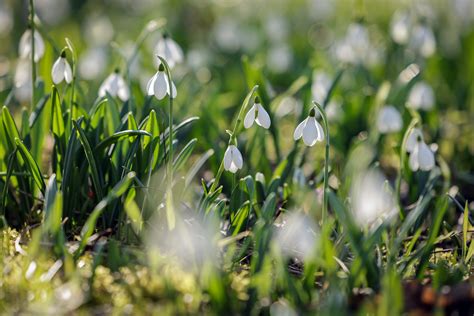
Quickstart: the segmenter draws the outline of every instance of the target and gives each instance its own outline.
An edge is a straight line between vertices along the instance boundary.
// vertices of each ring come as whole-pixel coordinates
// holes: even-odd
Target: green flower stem
[[[35,15],[34,2],[33,0],[29,0],[29,22],[31,29],[31,73],[32,86],[31,97],[31,110],[33,110],[35,105],[35,93],[36,71],[36,66],[34,58],[35,52],[35,43],[34,39],[35,31],[35,26],[34,17]]]
[[[322,117],[323,122],[325,131],[326,138],[325,153],[325,158],[324,179],[324,183],[323,202],[322,221],[323,225],[326,221],[326,219],[328,212],[328,200],[329,186],[328,182],[329,172],[329,159],[330,141],[329,130],[327,118],[326,114],[324,110],[317,102],[313,101],[313,103],[318,109]]]
[[[252,97],[255,93],[258,88],[258,85],[255,85],[245,98],[238,113],[238,115],[235,121],[234,126],[229,138],[228,145],[231,145],[233,139],[236,139],[239,132],[241,128],[242,116],[245,110],[249,104]],[[213,183],[209,191],[209,194],[213,193],[216,190],[223,172],[224,170],[224,159],[222,159],[217,173]]]
[[[72,74],[71,91],[71,95],[69,107],[69,113],[70,119],[67,124],[68,124],[68,130],[72,130],[72,120],[74,119],[73,110],[74,112],[75,95],[76,73],[76,62],[77,58],[75,50],[73,45],[71,41],[67,38],[66,39],[67,47],[71,53],[72,65]]]
[[[404,135],[400,149],[400,160],[399,165],[400,163],[399,171],[396,182],[396,197],[399,207],[399,211],[400,219],[404,220],[405,216],[405,212],[402,206],[401,199],[401,183],[403,176],[405,168],[406,158],[407,154],[406,153],[406,143],[409,136],[412,131],[416,126],[419,122],[419,118],[415,116],[410,123]]]
[[[166,74],[168,79],[168,88],[170,93],[169,98],[169,148],[168,153],[167,170],[167,174],[170,187],[171,189],[172,184],[173,162],[173,106],[172,87],[172,81],[170,69],[165,59],[160,56],[158,56],[165,69]]]

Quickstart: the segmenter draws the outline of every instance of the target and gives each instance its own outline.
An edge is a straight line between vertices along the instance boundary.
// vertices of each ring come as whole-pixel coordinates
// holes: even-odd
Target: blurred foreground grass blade
[[[46,186],[40,170],[38,165],[26,147],[19,138],[16,138],[15,140],[18,150],[18,151],[23,158],[24,159],[26,168],[28,169],[33,179],[39,188],[42,194],[44,195]]]
[[[79,136],[79,139],[82,145],[87,159],[90,167],[92,176],[92,180],[98,199],[101,200],[103,199],[104,195],[103,195],[101,178],[97,164],[89,142],[85,133],[76,121],[73,121],[73,124]]]
[[[75,258],[77,258],[81,255],[85,248],[89,239],[92,235],[96,227],[96,223],[99,217],[105,209],[109,203],[118,198],[122,196],[128,189],[132,183],[135,177],[135,173],[130,171],[120,182],[115,185],[105,198],[100,201],[89,216],[81,231],[81,239],[79,247],[75,253]],[[73,123],[77,123],[74,120]]]

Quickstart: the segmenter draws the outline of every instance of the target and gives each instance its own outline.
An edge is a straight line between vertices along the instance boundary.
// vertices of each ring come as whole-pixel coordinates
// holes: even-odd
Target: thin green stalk
[[[409,136],[412,131],[419,122],[419,118],[414,117],[410,123],[404,135],[400,149],[400,160],[399,162],[400,166],[399,171],[396,182],[396,197],[399,207],[399,211],[400,219],[404,220],[405,216],[405,212],[402,206],[401,199],[401,183],[405,169],[406,157],[406,143]]]
[[[238,115],[235,121],[233,130],[229,133],[230,135],[228,143],[228,145],[231,145],[232,139],[235,138],[240,130],[242,119],[242,115],[244,111],[247,107],[251,99],[255,92],[258,88],[258,85],[255,85],[245,98],[238,113]],[[220,177],[221,177],[224,170],[224,159],[222,159],[217,173],[213,183],[209,191],[209,194],[211,194],[216,190],[219,183]]]
[[[322,219],[322,223],[325,224],[328,211],[328,201],[329,187],[328,183],[329,171],[329,160],[330,140],[328,123],[326,114],[324,110],[317,102],[313,101],[313,103],[318,109],[321,115],[323,121],[325,132],[326,139],[325,152],[325,157],[324,180],[323,203]]]
[[[72,73],[71,92],[71,96],[70,100],[69,109],[70,113],[69,114],[70,118],[68,122],[68,131],[71,130],[72,126],[72,121],[74,118],[73,112],[74,108],[75,99],[75,95],[76,73],[76,53],[73,45],[71,41],[67,38],[64,40],[66,40],[67,46],[71,53],[72,57],[71,56],[72,62]]]
[[[31,108],[33,111],[35,104],[35,93],[36,71],[36,66],[34,58],[35,54],[35,43],[34,39],[35,33],[35,26],[34,17],[35,15],[34,2],[33,0],[29,0],[29,22],[31,30],[31,73],[32,84],[31,99]]]
[[[172,185],[173,159],[173,106],[172,87],[172,80],[169,66],[164,58],[158,56],[165,69],[166,74],[168,79],[168,88],[170,93],[169,98],[169,148],[168,153],[167,170],[167,174],[170,186]]]

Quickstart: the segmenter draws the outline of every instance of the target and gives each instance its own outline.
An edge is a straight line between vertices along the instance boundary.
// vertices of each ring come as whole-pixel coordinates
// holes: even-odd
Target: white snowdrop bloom
[[[430,85],[424,82],[417,82],[412,88],[409,95],[407,103],[407,107],[415,109],[429,110],[434,107],[435,99],[434,92]]]
[[[421,170],[424,171],[428,171],[432,169],[435,165],[434,154],[428,146],[424,141],[420,130],[414,129],[409,136],[407,140],[406,146],[406,150],[410,153],[409,162],[410,169],[413,171]]]
[[[175,84],[171,82],[172,89],[170,95],[168,77],[165,72],[164,66],[161,63],[156,74],[148,81],[147,86],[147,95],[154,95],[158,100],[162,100],[167,94],[172,98],[176,98],[177,94],[177,90]]]
[[[410,153],[414,151],[415,145],[416,145],[419,138],[423,139],[423,135],[421,129],[417,128],[413,128],[409,135],[408,134],[407,140],[405,145],[406,147],[406,151]]]
[[[395,107],[391,105],[384,105],[380,110],[378,114],[377,121],[377,127],[380,133],[385,133],[398,132],[402,127],[403,123],[401,115]]]
[[[314,101],[320,104],[323,104],[326,98],[331,85],[331,79],[329,75],[324,72],[318,72],[313,75],[313,82],[311,88],[312,93],[312,97]]]
[[[391,220],[397,213],[396,203],[391,190],[384,176],[379,171],[371,170],[362,173],[356,177],[351,186],[350,194],[351,198],[352,213],[355,221],[361,228],[375,229],[385,221]]]
[[[293,136],[295,141],[296,140],[303,138],[304,143],[308,146],[312,146],[319,141],[323,141],[324,137],[324,131],[321,125],[317,121],[315,117],[315,109],[313,108],[310,112],[308,117],[299,124],[296,128]]]
[[[390,33],[393,41],[399,44],[405,44],[408,42],[409,38],[411,25],[410,20],[411,20],[410,15],[406,12],[396,12],[393,16],[391,21],[390,28]]]
[[[23,34],[20,39],[19,46],[19,54],[20,58],[30,58],[31,56],[32,47],[31,42],[32,31],[29,27]],[[43,39],[40,34],[36,29],[34,35],[34,44],[35,48],[34,57],[34,61],[37,62],[42,58],[45,52],[45,45]]]
[[[180,46],[172,39],[165,33],[158,41],[155,47],[155,54],[165,59],[171,69],[177,64],[181,63],[183,60],[183,52]]]
[[[283,255],[292,258],[297,258],[301,260],[307,259],[315,254],[316,247],[319,237],[319,233],[316,225],[312,219],[300,212],[291,212],[288,216],[284,216],[284,219],[281,224],[275,227],[275,240],[280,248]]]
[[[266,129],[270,127],[271,123],[269,114],[266,111],[260,103],[260,100],[258,96],[254,98],[256,99],[255,100],[254,104],[247,113],[244,119],[244,127],[248,129],[252,126],[255,121],[259,126],[260,126]]]
[[[418,25],[413,29],[409,44],[410,47],[424,57],[430,57],[435,53],[436,49],[436,40],[432,30],[426,26]]]
[[[237,170],[242,168],[243,164],[243,159],[241,154],[237,147],[234,145],[229,145],[225,153],[224,158],[224,169],[233,173],[237,172]]]
[[[58,84],[65,80],[68,84],[72,82],[72,70],[66,58],[66,54],[64,50],[61,54],[61,56],[57,59],[53,65],[51,74],[53,82],[57,85]]]
[[[106,49],[103,47],[93,47],[95,48],[90,48],[84,53],[80,57],[78,64],[78,70],[81,78],[89,80],[92,80],[97,78],[103,74],[105,69],[105,65],[107,64],[108,56]]]
[[[111,74],[107,77],[101,85],[99,89],[99,97],[105,97],[107,92],[114,97],[118,96],[120,100],[124,101],[124,102],[128,100],[130,96],[130,92],[128,87],[124,79],[119,73],[118,69]]]

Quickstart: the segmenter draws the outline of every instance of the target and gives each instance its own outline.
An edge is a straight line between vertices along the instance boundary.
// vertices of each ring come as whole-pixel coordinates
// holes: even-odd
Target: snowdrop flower
[[[308,146],[312,146],[318,141],[323,141],[324,137],[324,132],[322,127],[317,121],[315,117],[315,109],[313,108],[310,112],[308,117],[299,124],[296,128],[293,136],[295,141],[301,138],[303,138],[304,143]]]
[[[63,50],[60,57],[57,59],[53,65],[51,74],[53,82],[57,85],[58,84],[65,80],[68,84],[72,82],[72,70],[66,58],[66,52]]]
[[[101,85],[99,89],[99,97],[104,97],[108,93],[114,97],[118,96],[120,100],[125,101],[129,100],[130,93],[129,89],[123,77],[119,74],[119,70],[117,68],[112,74],[107,77]]]
[[[147,95],[154,95],[158,100],[162,100],[167,94],[172,98],[176,98],[177,94],[177,90],[175,84],[171,81],[172,90],[170,95],[168,76],[166,75],[164,66],[161,63],[157,72],[148,82],[147,85]]]
[[[32,92],[32,83],[31,64],[30,60],[26,59],[19,59],[16,68],[14,77],[15,97],[21,102],[25,102],[30,100]]]
[[[409,45],[410,47],[424,57],[430,57],[435,53],[436,49],[436,41],[433,32],[430,28],[426,26],[418,25],[413,30]]]
[[[378,171],[372,170],[363,173],[356,177],[355,181],[352,183],[350,192],[352,209],[353,216],[356,223],[362,228],[374,229],[376,228],[385,221],[393,218],[397,213],[397,209],[395,201],[390,188],[384,176]]]
[[[31,42],[32,31],[29,27],[23,34],[20,39],[19,46],[19,54],[20,58],[30,58],[32,49]],[[35,48],[34,57],[34,61],[37,62],[42,58],[45,52],[45,47],[44,42],[39,32],[35,30],[34,35],[34,44]]]
[[[320,72],[314,75],[313,76],[313,82],[311,88],[312,93],[312,97],[314,101],[320,104],[323,104],[326,98],[331,85],[331,78],[327,74],[323,72]]]
[[[241,154],[237,147],[234,145],[229,145],[225,153],[224,158],[224,169],[233,173],[237,172],[237,170],[242,168],[243,164],[243,159]]]
[[[417,82],[413,87],[410,92],[406,106],[410,108],[417,109],[427,110],[431,109],[434,105],[435,101],[434,92],[430,85],[424,82]]]
[[[271,123],[269,114],[266,111],[260,103],[260,100],[258,96],[255,99],[254,104],[250,109],[246,115],[244,119],[244,127],[248,129],[249,128],[253,125],[254,121],[260,126],[266,129],[268,129],[269,128]]]
[[[167,33],[164,33],[160,40],[158,42],[155,47],[155,54],[164,58],[168,64],[171,69],[177,64],[183,62],[183,52],[181,48],[174,40],[169,37]]]
[[[403,124],[401,115],[395,107],[391,105],[386,105],[380,110],[378,115],[377,122],[377,126],[380,133],[387,133],[396,132],[401,129]]]
[[[410,26],[410,16],[405,12],[396,12],[392,18],[390,26],[390,33],[393,41],[399,44],[406,44],[409,39],[411,24]]]
[[[409,162],[410,169],[413,171],[417,171],[419,169],[425,171],[429,171],[434,167],[435,163],[434,154],[426,144],[423,139],[422,133],[420,129],[414,128],[410,134],[407,139],[406,146],[406,150],[410,153]]]

